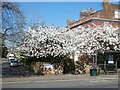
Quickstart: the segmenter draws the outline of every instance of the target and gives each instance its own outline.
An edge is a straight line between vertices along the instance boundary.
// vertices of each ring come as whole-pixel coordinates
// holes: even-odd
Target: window
[[[115,18],[120,18],[120,10],[116,9],[114,12]]]
[[[114,64],[114,59],[113,55],[108,55],[108,64]]]

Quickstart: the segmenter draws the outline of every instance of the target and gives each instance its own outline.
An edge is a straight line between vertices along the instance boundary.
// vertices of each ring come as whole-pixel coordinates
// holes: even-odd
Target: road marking
[[[51,80],[47,81],[49,80],[39,81],[26,81],[14,82],[4,82],[1,84],[13,84],[26,83],[39,82],[59,82],[72,81],[80,81],[82,79],[74,79],[70,80]],[[86,81],[86,79],[83,80]]]
[[[113,82],[110,80],[102,80],[102,82]]]
[[[103,78],[103,80],[114,80],[118,79],[118,77],[116,78]]]
[[[31,81],[23,81],[21,82],[4,82],[1,84],[13,84],[24,83],[29,83]]]
[[[23,81],[13,82],[15,81],[11,82],[3,82],[3,84],[15,84],[24,83],[28,83],[37,82],[35,83],[39,82],[37,83],[42,82],[63,82],[67,81],[65,82],[70,81],[88,81],[88,79],[72,79],[70,80],[49,80],[37,81]],[[111,82],[111,80],[107,80],[101,79],[103,80],[92,80],[88,82]]]
[[[99,81],[89,81],[92,82],[101,82]]]
[[[113,82],[110,80],[101,80],[97,81],[93,80],[95,81],[89,81],[92,82]]]
[[[80,81],[82,79],[73,79],[71,80],[55,80],[45,81],[47,80],[43,81],[33,81],[36,82],[57,82],[64,81],[62,82],[67,81]],[[86,80],[85,78],[84,81]]]

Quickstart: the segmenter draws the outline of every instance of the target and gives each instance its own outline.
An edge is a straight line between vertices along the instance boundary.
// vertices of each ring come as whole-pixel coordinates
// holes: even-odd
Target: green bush
[[[2,46],[2,58],[7,58],[8,50],[8,48],[4,46]]]

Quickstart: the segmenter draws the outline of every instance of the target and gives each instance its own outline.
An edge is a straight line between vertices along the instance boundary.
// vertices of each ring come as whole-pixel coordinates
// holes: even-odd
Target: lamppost
[[[78,62],[78,56],[79,58],[80,50],[79,52],[78,50],[74,52],[74,61],[75,65],[77,60]]]
[[[94,50],[92,53],[93,66],[95,68],[97,68],[97,59],[98,51]]]

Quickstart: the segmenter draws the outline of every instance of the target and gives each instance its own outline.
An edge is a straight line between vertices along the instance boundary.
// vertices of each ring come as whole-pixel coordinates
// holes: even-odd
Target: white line
[[[27,81],[15,82],[4,82],[1,84],[15,84],[24,83],[37,82],[58,82],[71,81],[80,81],[80,79],[74,79],[70,80],[52,80],[46,81],[48,80],[40,81]],[[84,81],[86,80],[85,78]]]
[[[72,81],[82,81],[80,80],[84,81],[82,80],[86,81],[88,79],[74,79],[70,80],[50,80],[38,81],[24,81],[12,82],[3,82],[3,84],[13,84],[26,83],[37,82],[35,83],[39,82],[37,83],[42,82],[59,82]],[[108,82],[110,80],[102,80],[96,81],[92,80],[94,81],[88,81],[91,82]]]
[[[71,80],[56,80],[44,81],[33,81],[36,82],[54,82],[67,81],[80,81],[80,79],[73,79]]]
[[[119,78],[103,78],[103,80],[117,80]]]
[[[100,80],[98,81],[89,81],[92,82],[113,82],[110,80]]]
[[[13,84],[24,83],[29,83],[31,81],[23,81],[21,82],[4,82],[1,84]]]
[[[91,82],[102,82],[100,81],[88,81]]]
[[[113,82],[110,80],[102,80],[102,82]]]

